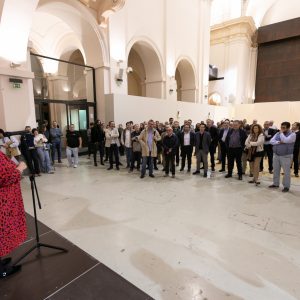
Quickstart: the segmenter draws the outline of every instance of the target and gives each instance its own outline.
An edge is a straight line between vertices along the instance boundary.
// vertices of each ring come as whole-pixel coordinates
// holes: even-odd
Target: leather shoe
[[[192,173],[194,174],[192,175],[200,174],[200,171],[196,171]]]
[[[238,178],[238,180],[242,180],[242,175],[239,175]]]
[[[233,176],[229,174],[228,174],[224,177],[227,178],[231,178]]]
[[[280,187],[273,184],[268,187],[270,188],[278,188]]]
[[[289,188],[285,188],[281,191],[283,192],[286,193],[284,192],[289,192]]]

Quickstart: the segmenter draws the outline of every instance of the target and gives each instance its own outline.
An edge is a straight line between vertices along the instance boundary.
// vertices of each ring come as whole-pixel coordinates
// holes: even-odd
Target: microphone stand
[[[30,170],[31,172],[30,176],[29,176],[31,188],[32,197],[34,213],[35,233],[35,245],[33,246],[27,251],[18,259],[14,263],[14,265],[16,265],[32,252],[36,249],[40,252],[41,247],[48,248],[64,252],[68,252],[68,250],[64,248],[51,245],[43,243],[40,242],[40,239],[38,225],[38,221],[36,207],[36,198],[38,203],[39,209],[41,209],[41,204],[35,179],[35,175],[32,174],[32,170]],[[31,155],[28,156],[28,152],[30,151],[27,146],[26,148],[27,156],[25,159],[30,159]],[[27,162],[28,167],[30,166],[29,162]]]

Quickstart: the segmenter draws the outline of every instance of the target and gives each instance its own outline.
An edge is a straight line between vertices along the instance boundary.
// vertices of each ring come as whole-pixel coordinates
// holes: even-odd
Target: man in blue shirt
[[[280,173],[282,168],[284,172],[283,181],[283,188],[282,192],[288,192],[290,188],[291,169],[290,169],[293,157],[294,147],[295,142],[296,138],[296,134],[290,130],[291,124],[288,122],[284,122],[281,124],[281,128],[280,132],[276,133],[273,137],[270,142],[273,146],[273,167],[274,171],[273,176],[273,184],[269,188],[278,188],[280,183]]]
[[[56,121],[53,121],[51,130],[50,128],[50,135],[52,146],[52,160],[54,164],[55,158],[55,153],[57,150],[58,162],[58,163],[62,163],[61,158],[61,142],[62,132],[58,125]]]

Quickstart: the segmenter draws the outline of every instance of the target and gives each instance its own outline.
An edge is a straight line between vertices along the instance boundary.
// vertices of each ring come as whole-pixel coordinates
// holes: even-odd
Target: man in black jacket
[[[267,155],[268,159],[269,173],[272,174],[273,172],[273,147],[270,143],[270,141],[276,133],[278,131],[270,127],[270,123],[269,121],[265,121],[264,123],[264,127],[263,132],[265,137],[264,148],[264,156]],[[263,171],[264,166],[263,165],[263,160],[265,159],[262,159],[260,165],[260,171]]]
[[[171,162],[171,166],[172,178],[175,178],[175,162],[176,148],[178,145],[178,141],[177,137],[173,132],[173,131],[172,127],[167,127],[166,132],[167,130],[167,133],[163,140],[162,145],[165,155],[165,173],[164,177],[168,177],[169,175],[170,168],[170,164]]]
[[[193,149],[195,142],[195,133],[191,131],[190,125],[186,124],[185,126],[184,124],[183,132],[180,133],[179,138],[180,145],[181,149],[182,160],[181,163],[181,167],[180,171],[183,171],[185,167],[185,162],[187,157],[188,167],[188,172],[192,171],[191,170],[191,165]]]
[[[229,178],[233,176],[232,175],[234,165],[234,161],[236,161],[238,172],[238,179],[242,181],[242,156],[243,150],[245,147],[245,143],[247,136],[246,137],[246,132],[242,129],[240,127],[240,122],[236,120],[236,121],[233,122],[233,128],[229,130],[228,134],[227,134],[225,142],[228,150],[228,173],[225,177],[225,178]]]
[[[100,156],[101,165],[104,165],[104,160],[103,162],[104,157],[105,137],[105,133],[103,128],[103,124],[100,123],[102,122],[98,120],[96,125],[91,129],[91,141],[94,146],[94,152],[93,150],[94,158],[94,166],[97,166],[97,153],[99,150]]]
[[[179,127],[179,123],[180,122],[177,121],[173,122],[173,126],[172,124],[174,134],[176,135],[178,140],[179,140],[181,132],[180,125]],[[179,142],[176,148],[176,166],[179,166],[180,157],[180,153],[179,149],[180,147]]]
[[[214,171],[215,171],[215,157],[216,149],[218,144],[219,138],[218,131],[217,127],[213,125],[213,121],[211,119],[207,119],[206,124],[207,122],[206,132],[207,130],[210,134],[211,138],[211,143],[209,149],[211,164],[211,170]]]
[[[196,171],[192,174],[195,175],[200,173],[200,163],[202,160],[204,167],[204,177],[207,177],[208,165],[208,161],[207,157],[209,152],[211,142],[211,138],[210,134],[206,130],[206,126],[205,124],[201,124],[198,132],[195,133],[195,149],[197,162],[196,167]]]
[[[297,122],[293,124],[293,128],[292,128],[296,135],[296,140],[294,146],[293,160],[294,168],[294,173],[296,177],[299,177],[299,160],[300,142],[300,123],[298,122]]]
[[[227,147],[225,141],[230,128],[229,129],[229,125],[230,121],[227,119],[223,122],[222,126],[222,130],[221,128],[219,135],[219,140],[221,152],[221,154],[222,168],[218,171],[220,172],[224,172],[225,170],[226,163],[226,159],[228,156]]]

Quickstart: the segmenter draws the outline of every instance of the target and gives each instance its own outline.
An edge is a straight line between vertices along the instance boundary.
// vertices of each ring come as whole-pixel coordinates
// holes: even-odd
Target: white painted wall
[[[112,95],[106,95],[106,114],[107,118],[106,121],[113,120],[118,124],[122,123],[123,124],[130,120],[139,123],[151,119],[158,120],[163,122],[169,119],[169,117],[173,117],[183,123],[184,120],[188,119],[192,119],[194,123],[196,123],[205,120],[209,117],[217,121],[230,117],[230,110],[226,107],[212,106],[205,104],[199,104],[176,101],[169,101],[162,99],[140,97],[116,94]]]
[[[169,94],[169,90],[174,81],[169,77],[175,76],[176,64],[181,57],[187,57],[195,68],[196,88],[202,91],[196,94],[204,98],[204,85],[208,86],[207,79],[205,74],[208,74],[209,36],[209,23],[204,20],[203,16],[210,16],[210,11],[209,0],[190,0],[187,5],[187,1],[177,0],[127,0],[123,9],[112,15],[109,21],[109,35],[112,73],[111,78],[112,82],[111,93],[122,94],[127,94],[127,77],[125,73],[123,84],[118,86],[115,81],[115,76],[118,72],[119,67],[126,69],[128,54],[134,42],[141,41],[145,41],[152,45],[161,61],[163,77],[163,84],[152,85],[151,90],[151,95],[155,96],[159,94],[158,89],[163,89],[162,98],[166,98],[170,100],[176,100],[176,93]],[[120,60],[124,61],[118,66],[116,62]],[[201,98],[196,100],[201,102]]]

